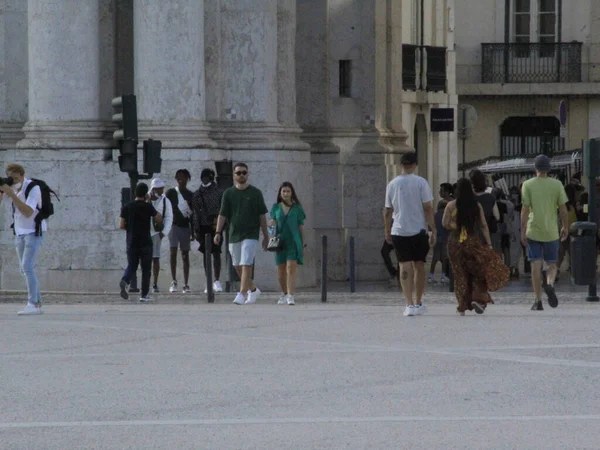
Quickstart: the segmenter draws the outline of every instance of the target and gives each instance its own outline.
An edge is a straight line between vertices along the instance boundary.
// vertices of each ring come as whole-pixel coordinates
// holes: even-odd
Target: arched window
[[[553,154],[564,150],[564,139],[560,137],[560,124],[557,118],[553,117],[509,117],[501,124],[501,157],[506,158],[536,155],[542,153],[550,156]]]

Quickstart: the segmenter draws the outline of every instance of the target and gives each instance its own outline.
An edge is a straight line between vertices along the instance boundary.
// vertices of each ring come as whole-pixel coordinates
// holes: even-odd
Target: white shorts
[[[228,248],[231,255],[232,263],[233,267],[242,266],[249,266],[253,265],[258,245],[258,240],[247,239],[240,242],[234,243],[230,243]]]
[[[160,258],[161,254],[161,249],[162,239],[161,239],[159,234],[154,234],[156,235],[152,235],[152,249],[153,247],[152,254],[152,258],[155,259]]]

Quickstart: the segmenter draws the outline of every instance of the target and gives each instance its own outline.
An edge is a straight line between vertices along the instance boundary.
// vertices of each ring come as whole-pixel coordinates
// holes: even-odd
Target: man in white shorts
[[[160,268],[160,258],[162,239],[170,233],[173,221],[173,211],[171,202],[164,194],[165,184],[160,178],[154,178],[151,183],[150,202],[163,218],[163,224],[152,223],[151,229],[153,269],[153,284],[152,289],[153,293],[159,293],[158,283],[158,279]]]
[[[263,239],[262,248],[266,249],[268,242],[267,220],[265,215],[268,211],[261,191],[248,183],[248,166],[244,163],[237,163],[234,167],[234,185],[226,190],[223,195],[214,238],[214,245],[220,245],[222,237],[222,231],[227,221],[229,225],[228,229],[229,235],[229,250],[232,259],[232,263],[240,278],[240,289],[233,302],[238,305],[255,303],[261,292],[255,285],[252,279],[252,267],[258,245],[259,233],[262,229]],[[243,298],[246,293],[248,298]]]

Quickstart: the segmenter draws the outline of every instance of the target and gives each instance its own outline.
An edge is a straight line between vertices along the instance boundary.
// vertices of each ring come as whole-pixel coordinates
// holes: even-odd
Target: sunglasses
[[[246,175],[249,173],[246,171],[238,171],[234,173],[234,174],[238,176]]]

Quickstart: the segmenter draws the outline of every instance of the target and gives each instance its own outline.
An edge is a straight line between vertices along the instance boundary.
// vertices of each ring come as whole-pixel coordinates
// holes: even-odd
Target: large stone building
[[[600,15],[600,2],[593,0],[464,0],[457,2],[456,22],[457,88],[461,104],[470,104],[476,108],[479,119],[466,143],[466,161],[472,163],[492,157],[512,159],[543,152],[551,154],[579,149],[583,140],[600,135],[600,31],[596,25]],[[561,131],[559,106],[563,101],[566,124]],[[519,182],[520,176],[507,176],[511,185]]]
[[[379,252],[383,236],[381,214],[385,184],[398,173],[399,154],[417,149],[421,163],[420,170],[434,185],[456,179],[456,133],[430,133],[429,114],[431,107],[451,107],[457,103],[454,81],[453,0],[161,0],[27,0],[0,0],[0,161],[23,163],[29,175],[45,179],[61,196],[44,245],[39,272],[44,290],[111,290],[125,264],[123,232],[116,230],[121,188],[128,185],[127,175],[119,172],[111,139],[111,97],[134,92],[137,98],[140,139],[152,138],[163,141],[162,178],[172,184],[176,168],[188,168],[193,176],[191,188],[197,187],[200,170],[221,160],[245,161],[250,165],[251,182],[264,191],[268,205],[273,203],[281,181],[292,181],[307,211],[310,246],[299,284],[306,286],[317,283],[320,233],[329,235],[331,277],[346,278],[346,241],[350,235],[356,236],[359,280],[386,278]],[[2,216],[1,289],[23,288],[12,243],[10,211],[5,207]],[[261,286],[273,288],[277,285],[271,254],[258,255],[256,277]],[[193,260],[192,289],[205,287],[198,256]],[[170,281],[166,271],[160,276],[164,288]]]

